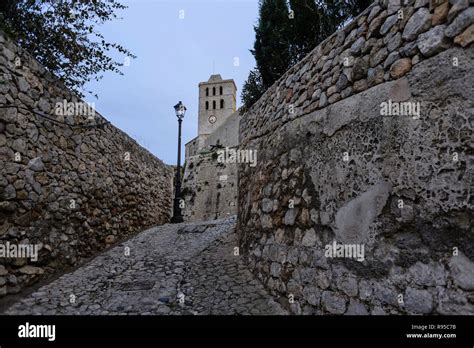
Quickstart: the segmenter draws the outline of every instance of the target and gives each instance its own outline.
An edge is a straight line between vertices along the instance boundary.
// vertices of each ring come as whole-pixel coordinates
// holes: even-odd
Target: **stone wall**
[[[187,158],[191,156],[195,156],[197,153],[199,148],[199,144],[200,138],[199,136],[194,137],[192,140],[185,144],[185,158]]]
[[[80,100],[33,59],[0,33],[0,248],[6,246],[31,245],[30,253],[38,246],[38,260],[12,257],[12,253],[0,255],[0,296],[16,293],[38,280],[74,265],[112,244],[151,226],[168,222],[171,210],[173,170],[142,147],[122,131],[113,126],[99,114],[59,115],[56,103],[73,102],[82,105]]]
[[[182,197],[184,200],[183,216],[185,221],[205,221],[225,218],[237,214],[237,164],[217,163],[217,153],[215,149],[214,151],[203,151],[197,155],[187,158],[185,173],[183,179],[183,184]]]
[[[203,139],[196,138],[187,144],[186,149],[187,154],[183,179],[182,194],[185,204],[183,215],[186,221],[203,221],[224,218],[237,214],[237,183],[238,179],[237,164],[219,160],[218,151],[228,149],[238,150],[238,134],[240,118],[239,112],[235,112],[227,118],[223,124]],[[204,141],[199,150],[194,142]],[[218,143],[222,148],[215,147]]]
[[[248,256],[250,267],[264,283],[294,313],[329,314],[474,314],[474,243],[471,187],[473,179],[472,119],[474,108],[474,47],[474,9],[472,2],[459,0],[431,2],[420,0],[392,1],[377,1],[347,26],[331,36],[277,81],[242,118],[240,124],[240,148],[258,150],[258,164],[254,167],[244,164],[239,166],[239,200],[238,229],[241,247]]]

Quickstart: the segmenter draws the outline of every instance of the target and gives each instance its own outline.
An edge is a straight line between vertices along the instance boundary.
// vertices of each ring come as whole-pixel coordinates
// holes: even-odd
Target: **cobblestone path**
[[[129,240],[105,252],[72,273],[67,274],[44,286],[7,309],[6,314],[41,314],[45,315],[66,314],[140,314],[144,315],[165,314],[192,314],[196,315],[211,314],[286,314],[279,304],[267,293],[263,287],[246,268],[241,256],[235,256],[234,249],[237,245],[235,230],[235,218],[204,223],[190,223],[159,226],[143,232]]]

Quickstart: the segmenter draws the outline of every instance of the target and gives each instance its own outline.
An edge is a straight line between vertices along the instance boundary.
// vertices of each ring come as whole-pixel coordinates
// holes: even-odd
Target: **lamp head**
[[[187,110],[183,103],[180,100],[179,103],[174,106],[175,112],[178,119],[183,119],[186,111]]]

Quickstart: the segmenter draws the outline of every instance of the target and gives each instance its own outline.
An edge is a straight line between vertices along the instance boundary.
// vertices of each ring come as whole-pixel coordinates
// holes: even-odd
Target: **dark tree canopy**
[[[291,56],[292,58],[291,65],[295,64],[310,52],[315,47],[315,43],[323,40],[324,35],[322,31],[323,12],[321,7],[313,0],[289,0],[290,8],[294,14],[294,19],[290,21],[290,30],[289,32],[291,40]]]
[[[43,65],[51,72],[64,81],[65,85],[83,96],[84,85],[93,79],[100,80],[103,72],[110,71],[121,74],[120,68],[124,63],[113,60],[109,55],[113,50],[129,58],[136,58],[130,51],[118,44],[107,42],[103,36],[95,29],[99,25],[117,18],[116,11],[125,9],[125,6],[114,0],[0,0],[0,28],[6,32],[18,45],[28,51]]]
[[[254,48],[251,52],[255,57],[257,64],[257,68],[261,75],[263,87],[268,88],[281,75],[281,71],[286,69],[290,63],[291,59],[290,52],[290,44],[288,32],[290,20],[288,14],[288,8],[285,0],[272,0],[270,1],[262,1],[260,4],[260,14],[258,24],[254,28],[256,34]]]
[[[244,106],[240,109],[242,113],[248,110],[244,108],[246,104],[247,105],[252,105],[259,99],[261,95],[265,90],[262,85],[262,79],[258,69],[253,69],[250,73],[248,78],[244,84],[242,93],[241,97]]]
[[[260,0],[258,24],[254,27],[255,33],[254,49],[250,50],[256,59],[256,69],[251,72],[247,81],[244,85],[241,96],[242,102],[241,112],[247,111],[275,81],[279,79],[285,72],[309,53],[320,43],[348,21],[370,5],[373,0],[264,0]]]

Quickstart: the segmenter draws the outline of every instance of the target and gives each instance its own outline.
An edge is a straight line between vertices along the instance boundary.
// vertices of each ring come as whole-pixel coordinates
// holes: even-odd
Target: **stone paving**
[[[269,294],[246,267],[242,256],[236,255],[237,239],[235,232],[235,216],[227,219],[201,223],[168,224],[150,229],[100,255],[72,273],[66,274],[54,281],[40,288],[27,297],[12,305],[4,314],[26,314],[49,315],[65,314],[106,315],[129,314],[152,315],[189,315],[226,314],[231,315],[288,314]]]

